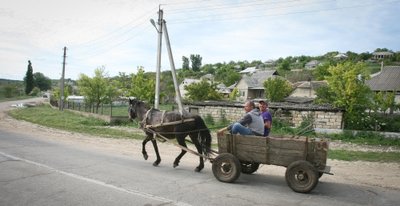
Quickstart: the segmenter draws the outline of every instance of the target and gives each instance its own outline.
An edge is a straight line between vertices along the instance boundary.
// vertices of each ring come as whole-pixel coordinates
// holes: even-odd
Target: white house
[[[238,99],[239,101],[243,101],[249,99],[264,98],[265,96],[263,83],[270,78],[275,78],[278,76],[278,72],[275,70],[267,70],[263,71],[259,70],[250,75],[244,75],[241,80],[237,83],[236,88],[237,88],[239,93],[239,97]]]

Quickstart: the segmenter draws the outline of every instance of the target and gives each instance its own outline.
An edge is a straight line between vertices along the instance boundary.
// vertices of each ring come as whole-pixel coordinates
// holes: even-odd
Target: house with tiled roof
[[[400,103],[400,66],[384,66],[381,71],[372,75],[371,74],[371,79],[366,81],[366,83],[370,88],[372,91],[377,92],[395,92],[395,99],[396,103]]]
[[[302,82],[297,82],[295,89],[293,91],[290,96],[295,97],[301,97],[316,98],[316,89],[317,89],[323,86],[327,86],[327,82],[325,81],[300,81]]]
[[[310,70],[314,69],[319,65],[322,63],[317,60],[312,60],[310,61],[309,62],[305,64],[305,69],[309,69]]]
[[[275,78],[279,75],[277,71],[275,70],[259,70],[251,74],[245,75],[243,75],[241,80],[237,83],[236,87],[239,93],[239,96],[237,100],[242,101],[246,101],[244,100],[251,99],[264,98],[265,96],[264,88],[263,83],[270,78]]]

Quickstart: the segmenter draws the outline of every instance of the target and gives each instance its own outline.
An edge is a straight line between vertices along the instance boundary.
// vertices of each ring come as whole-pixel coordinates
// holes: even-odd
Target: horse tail
[[[212,138],[210,132],[203,119],[199,116],[195,116],[195,124],[196,126],[199,130],[201,140],[201,144],[203,149],[204,154],[208,156],[211,150],[211,144]]]

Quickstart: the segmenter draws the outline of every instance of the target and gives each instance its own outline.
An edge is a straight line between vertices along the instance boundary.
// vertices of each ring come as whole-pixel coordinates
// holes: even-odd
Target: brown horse
[[[187,148],[185,140],[186,136],[189,136],[196,148],[198,153],[208,156],[211,146],[211,136],[209,130],[200,116],[187,113],[181,114],[175,111],[168,112],[164,112],[157,109],[149,109],[143,101],[132,99],[134,100],[129,99],[129,107],[128,111],[130,120],[137,118],[143,131],[145,132],[146,136],[142,143],[142,153],[145,160],[149,158],[148,157],[145,146],[148,141],[152,142],[157,158],[153,165],[157,167],[161,161],[156,140],[153,135],[153,131],[169,139],[176,139],[179,145]],[[186,151],[182,149],[180,154],[176,158],[173,164],[173,167],[178,166],[181,158],[185,155]],[[199,156],[200,162],[195,171],[200,172],[204,167],[204,162],[203,157]],[[160,126],[161,124],[170,122],[178,122],[175,124],[166,124],[166,126]],[[187,120],[193,120],[191,121],[185,121]]]

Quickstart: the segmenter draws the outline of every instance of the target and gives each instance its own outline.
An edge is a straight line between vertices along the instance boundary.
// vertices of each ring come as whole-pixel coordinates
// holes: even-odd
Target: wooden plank
[[[277,156],[281,155],[288,156],[294,156],[303,157],[303,155],[304,151],[300,150],[292,150],[277,148],[270,148],[268,151],[268,155],[272,156],[277,155]]]
[[[218,152],[221,153],[226,153],[230,150],[227,149],[230,147],[229,144],[229,140],[230,138],[226,136],[221,136],[219,135],[217,136],[218,140]]]
[[[277,148],[276,147],[272,148],[270,146],[267,156],[269,164],[271,164],[283,166],[287,166],[291,163],[298,160],[305,160],[304,155],[304,151],[302,150],[287,149]]]
[[[268,147],[273,148],[277,148],[288,149],[305,151],[305,149],[306,139],[298,139],[280,138],[281,139],[273,138],[268,138]]]
[[[267,158],[266,153],[262,153],[247,151],[243,151],[239,153],[235,156],[241,161],[244,161],[260,163],[266,164],[267,162]]]
[[[267,144],[267,139],[266,137],[254,136],[248,136],[234,135],[235,139],[236,137],[236,143],[238,144],[251,145],[255,145],[264,146],[264,148]]]
[[[281,166],[287,167],[289,165],[293,162],[297,161],[298,160],[303,160],[302,157],[294,156],[285,156],[279,155],[281,156],[277,156],[269,157],[269,162],[268,164],[276,165]]]
[[[236,151],[237,153],[244,152],[249,152],[262,153],[266,155],[267,151],[267,150],[266,146],[254,145],[250,145],[236,144]]]

